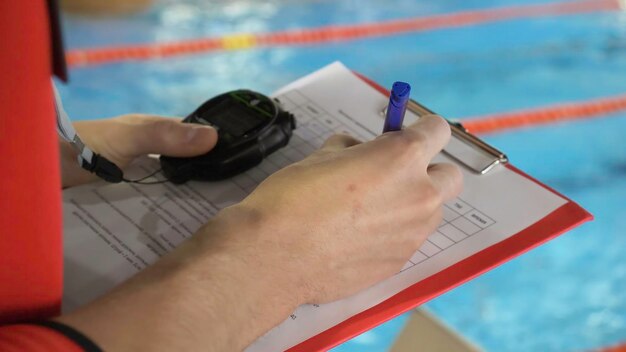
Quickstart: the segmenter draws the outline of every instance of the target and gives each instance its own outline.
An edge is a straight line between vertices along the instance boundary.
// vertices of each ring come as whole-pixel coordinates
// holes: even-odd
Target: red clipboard
[[[563,205],[537,222],[516,234],[477,253],[427,278],[420,281],[382,302],[316,335],[287,350],[291,352],[327,350],[377,326],[422,304],[518,256],[584,223],[593,219],[592,215],[573,201],[518,169],[510,164],[504,166],[525,177],[568,201]],[[358,77],[383,94],[388,96],[389,91],[362,75],[355,73]]]

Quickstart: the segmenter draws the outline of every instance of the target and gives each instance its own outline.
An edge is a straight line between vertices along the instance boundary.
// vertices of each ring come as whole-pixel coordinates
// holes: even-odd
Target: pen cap
[[[397,107],[403,107],[408,101],[410,97],[411,86],[407,83],[398,81],[396,81],[392,86],[390,97],[390,102]]]

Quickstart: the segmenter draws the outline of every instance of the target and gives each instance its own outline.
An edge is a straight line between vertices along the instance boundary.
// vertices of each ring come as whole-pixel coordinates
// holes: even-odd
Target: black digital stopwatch
[[[173,183],[179,184],[191,180],[199,180],[212,181],[221,180],[243,172],[258,164],[267,156],[288,143],[296,126],[295,119],[292,114],[282,109],[278,101],[256,92],[248,90],[236,90],[219,95],[207,101],[182,121],[186,123],[195,123],[213,126],[218,131],[218,141],[215,147],[208,153],[200,156],[187,158],[161,156],[160,160],[163,172],[167,179]]]

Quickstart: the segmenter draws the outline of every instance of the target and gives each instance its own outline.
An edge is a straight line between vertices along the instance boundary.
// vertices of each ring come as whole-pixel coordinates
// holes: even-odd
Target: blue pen
[[[410,96],[411,86],[407,83],[398,81],[393,84],[391,91],[384,124],[383,133],[390,131],[397,131],[401,130],[405,113]]]

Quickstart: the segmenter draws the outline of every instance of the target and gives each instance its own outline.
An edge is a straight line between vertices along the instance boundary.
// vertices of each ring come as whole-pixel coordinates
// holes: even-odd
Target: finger
[[[435,115],[426,115],[419,118],[419,120],[406,128],[403,132],[408,135],[408,138],[419,138],[423,141],[424,155],[430,160],[444,148],[450,140],[451,132],[448,122],[439,116]]]
[[[213,148],[217,142],[217,131],[212,127],[198,124],[182,123],[177,119],[162,117],[142,115],[129,118],[119,118],[116,139],[119,143],[118,147],[126,150],[117,150],[119,154],[133,157],[146,154],[159,154],[178,157],[196,156],[207,152]]]
[[[356,139],[351,136],[344,134],[336,134],[329,137],[324,143],[321,148],[322,150],[331,151],[344,149],[361,143],[362,142]]]
[[[444,201],[450,200],[456,197],[461,193],[463,186],[463,177],[459,168],[455,165],[448,163],[440,163],[438,164],[433,164],[427,168],[427,172],[433,184],[438,190]]]

